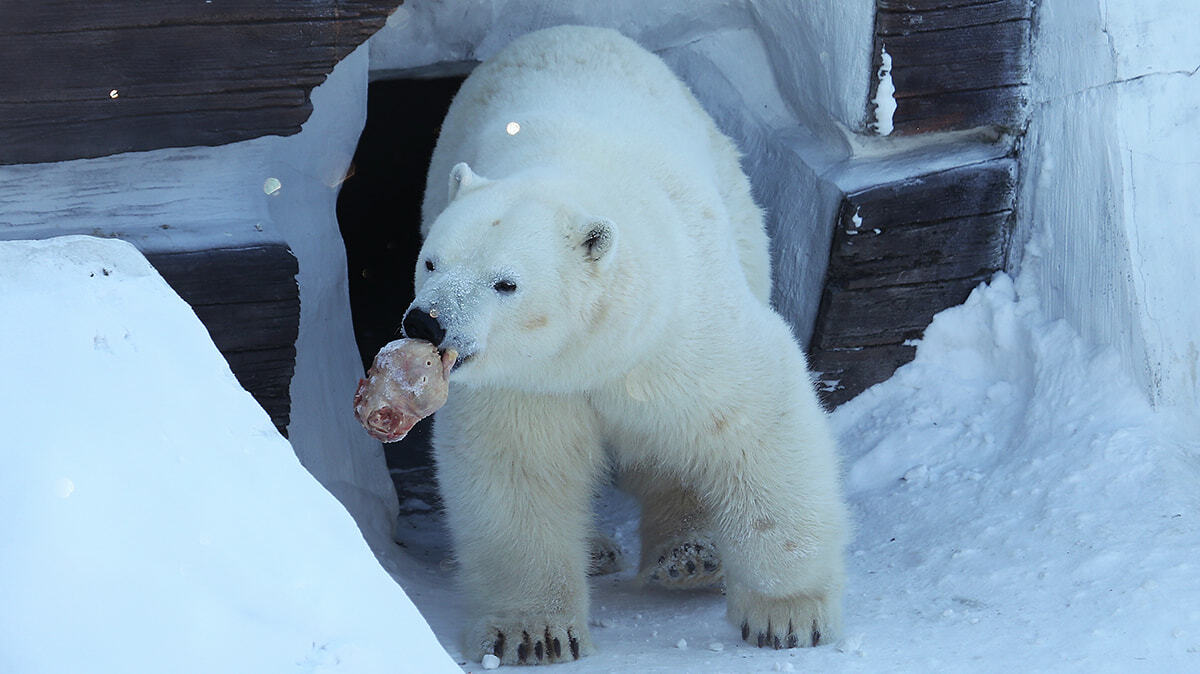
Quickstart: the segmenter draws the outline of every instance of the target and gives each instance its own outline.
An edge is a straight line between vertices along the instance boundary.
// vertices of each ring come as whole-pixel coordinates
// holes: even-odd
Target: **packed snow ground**
[[[723,599],[718,592],[681,594],[639,588],[631,570],[593,580],[592,628],[598,654],[560,668],[578,672],[793,671],[906,672],[1200,672],[1200,445],[1196,419],[1174,410],[1153,411],[1110,351],[1087,348],[1065,323],[1044,320],[1034,292],[1001,275],[960,306],[941,313],[927,331],[913,363],[836,411],[833,417],[842,445],[847,489],[858,527],[848,552],[845,637],[838,643],[809,650],[775,651],[749,647],[723,618]],[[392,568],[450,653],[469,672],[482,668],[461,658],[457,634],[462,617],[440,521],[418,494],[403,494],[408,512],[397,531],[406,551]],[[613,529],[630,559],[636,559],[636,507],[619,493],[607,492],[601,500],[602,528]]]
[[[0,584],[0,672],[26,674],[168,672],[215,673],[457,671],[401,589],[380,569],[349,514],[302,466],[266,414],[239,385],[196,316],[129,243],[89,237],[0,243]]]

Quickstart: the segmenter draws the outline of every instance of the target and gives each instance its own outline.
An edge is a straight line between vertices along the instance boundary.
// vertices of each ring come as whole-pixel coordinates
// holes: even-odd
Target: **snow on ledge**
[[[880,58],[880,66],[877,73],[878,82],[876,95],[873,100],[875,121],[870,125],[876,133],[882,136],[889,136],[894,130],[894,116],[897,106],[895,95],[896,90],[892,76],[892,56],[887,52],[886,47],[881,47]]]
[[[0,440],[5,466],[0,475],[0,557],[4,560],[0,583],[0,671],[343,672],[458,671],[403,592],[379,566],[349,515],[299,464],[293,452],[249,394],[242,390],[196,317],[129,243],[74,235],[50,240],[0,242],[0,420]]]

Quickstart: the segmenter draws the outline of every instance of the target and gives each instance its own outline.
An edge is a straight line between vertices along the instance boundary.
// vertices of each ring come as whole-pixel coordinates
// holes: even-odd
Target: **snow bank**
[[[1200,535],[1195,523],[1200,452],[1192,420],[1153,410],[1136,384],[1124,373],[1114,349],[1091,350],[1066,322],[1044,319],[1031,282],[1023,281],[1020,294],[1007,276],[999,275],[989,287],[978,288],[964,305],[939,314],[925,333],[915,360],[886,382],[868,390],[833,414],[846,455],[847,484],[861,529],[852,547],[847,650],[875,661],[875,669],[902,666],[913,671],[1188,671],[1200,664],[1200,586],[1196,582]]]
[[[310,672],[457,671],[401,589],[379,567],[350,516],[298,463],[292,450],[248,393],[241,389],[195,316],[129,243],[85,237],[0,243],[0,445],[5,469],[0,473],[0,672]]]

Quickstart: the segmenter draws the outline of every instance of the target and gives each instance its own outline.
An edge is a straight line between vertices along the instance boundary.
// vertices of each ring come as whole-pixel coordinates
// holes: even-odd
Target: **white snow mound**
[[[941,312],[927,329],[914,361],[837,410],[833,416],[846,456],[847,485],[860,529],[851,549],[847,634],[876,670],[939,671],[1035,671],[1142,672],[1200,671],[1200,662],[1200,533],[1196,526],[1199,445],[1187,419],[1170,410],[1154,411],[1110,349],[1092,349],[1064,322],[1044,319],[1035,289],[999,274],[989,285],[978,287],[964,305]]]
[[[0,672],[459,672],[407,597],[378,564],[349,515],[300,465],[287,441],[278,434],[265,413],[238,384],[197,318],[132,246],[118,241],[76,236],[47,240],[0,243],[0,514]]]

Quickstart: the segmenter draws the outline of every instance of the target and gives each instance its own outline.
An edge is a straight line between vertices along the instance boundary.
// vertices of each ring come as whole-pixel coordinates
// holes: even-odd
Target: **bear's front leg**
[[[787,424],[790,413],[778,418],[786,423],[748,425],[745,430],[746,451],[716,451],[701,492],[712,514],[725,570],[728,618],[750,644],[777,649],[820,645],[839,638],[841,627],[841,604],[844,582],[843,552],[848,529],[847,514],[841,494],[833,442],[814,402],[806,423]]]
[[[460,387],[435,418],[434,443],[439,480],[470,615],[464,642],[465,654],[479,661],[484,654],[493,653],[505,664],[539,664],[575,660],[593,650],[587,626],[590,511],[593,488],[604,461],[593,413],[584,400],[566,396],[540,396],[504,390]]]

